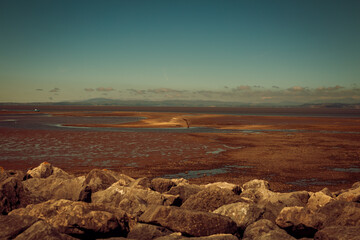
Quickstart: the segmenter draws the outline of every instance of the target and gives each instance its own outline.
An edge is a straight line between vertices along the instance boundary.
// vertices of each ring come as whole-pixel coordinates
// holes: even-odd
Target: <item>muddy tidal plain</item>
[[[15,169],[24,170],[37,166],[42,162],[47,161],[58,167],[75,174],[82,174],[94,168],[106,168],[122,172],[133,177],[165,177],[170,178],[181,177],[186,178],[195,183],[206,183],[218,181],[225,181],[240,184],[255,178],[268,180],[275,191],[290,191],[304,189],[316,191],[326,187],[334,191],[349,187],[356,181],[360,181],[360,109],[258,109],[172,108],[131,108],[109,107],[43,107],[40,112],[33,112],[33,106],[20,107],[8,106],[0,110],[0,166],[6,169]]]

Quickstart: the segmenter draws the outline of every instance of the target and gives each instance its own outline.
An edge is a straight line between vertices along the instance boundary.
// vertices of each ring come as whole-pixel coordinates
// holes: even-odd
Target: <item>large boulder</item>
[[[46,178],[31,178],[23,182],[24,187],[33,195],[42,201],[53,199],[59,199],[78,200],[80,192],[81,192],[83,183],[85,179],[85,176],[77,177],[70,176],[60,177],[56,175],[52,175]]]
[[[129,233],[127,237],[127,238],[131,239],[144,240],[148,240],[163,236],[165,236],[169,235],[173,233],[173,231],[161,226],[152,225],[150,224],[139,223],[135,225],[135,226]]]
[[[284,207],[298,206],[302,206],[302,207],[306,205],[310,196],[307,191],[299,191],[287,193],[282,193],[274,192],[268,189],[262,184],[258,184],[261,186],[258,188],[251,188],[247,187],[240,195],[242,198],[247,199],[257,204],[260,208],[264,208],[265,211],[262,217],[270,220],[274,222],[276,218],[280,212]]]
[[[276,222],[280,227],[285,229],[292,235],[298,237],[313,237],[317,230],[320,230],[326,227],[335,226],[360,226],[360,204],[355,202],[335,201],[331,201],[323,207],[316,210],[315,212],[305,207],[287,207],[283,209],[277,217]]]
[[[83,185],[84,189],[87,185],[91,189],[92,193],[105,189],[112,185],[113,183],[118,182],[119,185],[125,186],[129,184],[134,181],[134,179],[130,177],[120,173],[105,169],[92,169],[86,176]]]
[[[331,226],[360,226],[360,203],[354,202],[338,201],[330,202],[315,212],[316,216],[321,223],[320,230],[324,227]]]
[[[143,178],[139,178],[135,180],[127,185],[125,186],[129,187],[134,188],[149,189],[151,185],[151,179],[150,179],[146,177],[141,177]]]
[[[320,223],[311,210],[303,207],[299,207],[295,206],[296,207],[286,207],[282,209],[276,220],[277,225],[284,229],[293,236],[297,238],[305,237],[312,238],[314,237],[314,235],[320,227]]]
[[[155,178],[151,180],[150,188],[155,191],[162,193],[169,191],[173,186],[176,186],[176,184],[172,181],[169,179],[159,178]]]
[[[177,232],[166,236],[155,238],[155,240],[185,240],[189,239],[194,240],[237,240],[239,239],[235,236],[230,234],[216,234],[208,236],[198,237],[186,237],[181,234],[182,233]]]
[[[26,198],[26,192],[21,181],[18,178],[14,177],[7,177],[9,178],[4,178],[4,180],[0,182],[0,214],[6,214],[12,210],[24,205],[23,204],[22,202],[24,198],[25,196]]]
[[[159,225],[171,229],[172,231],[185,233],[191,236],[207,236],[215,234],[224,233],[233,234],[237,231],[237,227],[235,222],[228,217],[212,213],[204,212],[200,211],[188,210],[177,207],[165,206],[160,206],[152,205],[140,216],[139,221],[141,222]]]
[[[246,228],[243,236],[243,240],[271,240],[275,239],[288,240],[295,240],[295,238],[287,234],[285,230],[281,229],[275,224],[269,220],[265,219],[262,219],[250,225]]]
[[[173,233],[173,234],[161,237],[155,238],[155,240],[185,240],[189,239],[194,240],[237,240],[239,239],[235,236],[230,234],[216,234],[208,236],[198,237],[186,237],[184,236],[180,233]]]
[[[45,221],[60,232],[63,233],[82,238],[95,238],[117,236],[126,236],[130,229],[136,222],[131,218],[122,210],[99,204],[71,201],[61,199],[63,200],[51,200],[35,205],[31,204],[24,208],[14,210],[8,214],[14,216],[28,216],[37,217]]]
[[[31,176],[33,178],[46,178],[53,174],[54,169],[53,168],[52,164],[51,164],[47,162],[44,162],[39,165],[39,166],[27,171],[27,174]]]
[[[314,239],[317,240],[360,240],[360,227],[358,226],[334,226],[330,227],[326,227],[316,233]]]
[[[36,222],[39,220],[35,217],[31,216],[3,215],[0,215],[0,239],[13,239],[18,235],[24,231]]]
[[[240,196],[235,194],[233,191],[227,189],[223,189],[216,187],[211,188],[207,188],[201,191],[196,194],[190,196],[181,206],[182,208],[190,210],[205,211],[213,211],[222,206],[228,204],[243,201],[243,200]]]
[[[44,221],[38,221],[32,225],[23,232],[17,236],[14,240],[37,240],[41,239],[52,240],[76,240],[76,238],[74,238],[68,235],[60,233],[57,229],[54,228]]]
[[[230,217],[237,225],[241,230],[245,230],[246,227],[259,219],[264,210],[258,207],[254,204],[252,203],[240,202],[236,202],[238,203],[227,204],[229,205],[224,205],[212,212],[215,213]]]
[[[318,191],[320,192],[312,193],[310,195],[310,199],[309,197],[308,202],[306,205],[307,208],[313,211],[315,211],[320,208],[324,206],[328,203],[332,201],[335,201],[335,198],[323,191]]]
[[[338,195],[337,198],[339,200],[346,201],[359,202],[360,204],[360,182],[357,182],[353,184],[351,188]]]
[[[139,216],[144,212],[148,205],[154,204],[155,205],[177,205],[178,200],[177,196],[166,194],[162,194],[158,192],[149,189],[145,189],[129,187],[122,186],[121,182],[116,182],[105,190],[99,191],[92,195],[92,202],[97,203],[107,204],[114,207],[118,207],[135,216]]]
[[[179,195],[179,200],[180,198],[181,202],[185,202],[190,196],[196,194],[201,191],[205,188],[198,185],[192,184],[181,184],[171,188],[168,192],[165,193],[173,195]]]
[[[242,188],[238,185],[230,183],[224,182],[213,182],[215,183],[210,183],[206,185],[202,185],[206,188],[210,188],[217,187],[223,189],[227,189],[232,191],[236,194],[238,195],[242,192]]]
[[[255,189],[263,189],[270,190],[270,185],[268,181],[264,180],[263,180],[256,179],[252,180],[243,184],[242,188],[244,189],[242,190]]]

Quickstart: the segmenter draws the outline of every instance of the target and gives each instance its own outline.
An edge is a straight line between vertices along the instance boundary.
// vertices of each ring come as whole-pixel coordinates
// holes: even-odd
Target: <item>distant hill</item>
[[[165,100],[161,101],[141,100],[124,100],[104,98],[94,98],[90,99],[77,101],[47,102],[16,103],[0,103],[0,105],[29,105],[46,106],[44,105],[53,106],[68,106],[72,105],[83,106],[116,106],[135,107],[139,106],[144,107],[290,107],[313,108],[341,108],[356,109],[360,109],[360,103],[355,104],[335,103],[311,103],[301,104],[293,102],[271,103],[255,103],[233,102],[214,101],[196,100]]]

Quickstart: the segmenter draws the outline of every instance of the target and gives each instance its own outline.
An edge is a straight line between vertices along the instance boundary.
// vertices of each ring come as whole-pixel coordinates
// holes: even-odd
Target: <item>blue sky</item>
[[[117,99],[144,99],[153,100],[176,99],[191,99],[251,102],[282,102],[286,101],[305,102],[309,101],[350,102],[360,102],[360,1],[303,0],[263,1],[203,1],[199,0],[165,1],[110,0],[104,1],[56,0],[1,0],[0,8],[0,102],[12,101],[16,102],[78,100],[97,97],[105,97]]]

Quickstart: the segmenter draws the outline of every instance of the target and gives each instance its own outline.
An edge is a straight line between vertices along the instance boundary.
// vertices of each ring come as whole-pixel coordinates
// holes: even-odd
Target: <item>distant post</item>
[[[189,121],[187,119],[183,119],[186,123],[187,124],[187,128],[191,127],[190,126]]]

